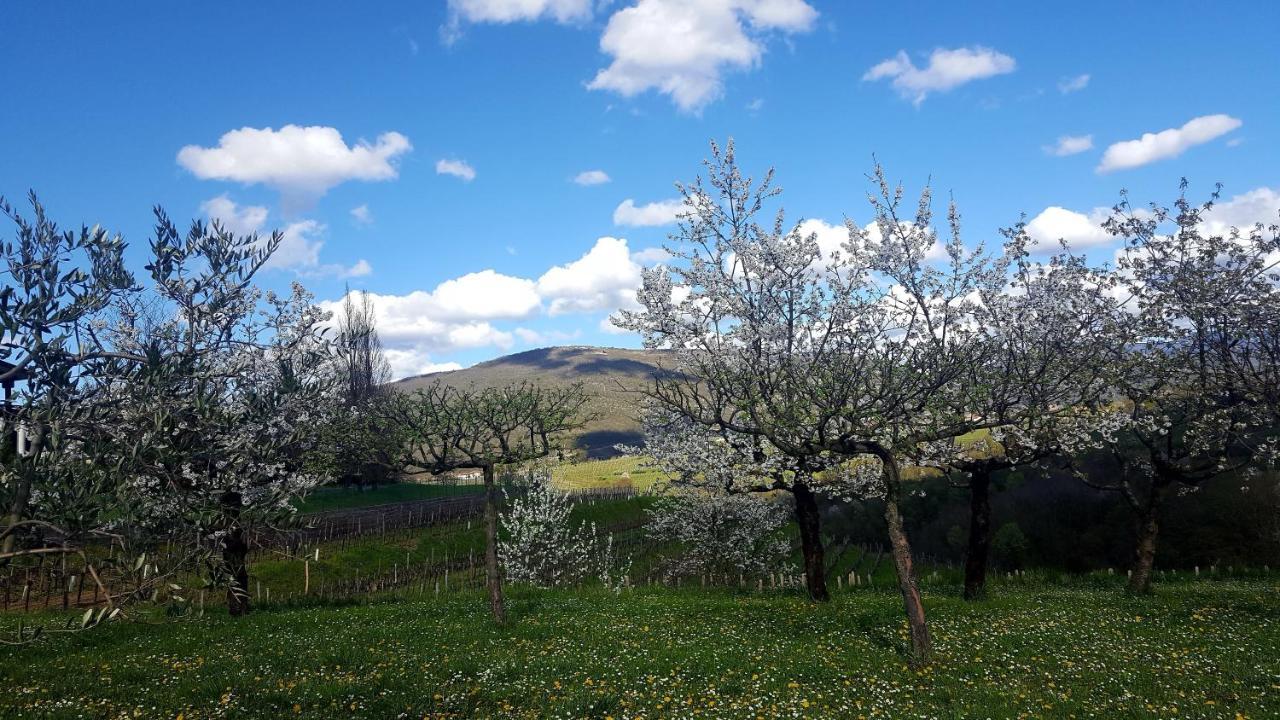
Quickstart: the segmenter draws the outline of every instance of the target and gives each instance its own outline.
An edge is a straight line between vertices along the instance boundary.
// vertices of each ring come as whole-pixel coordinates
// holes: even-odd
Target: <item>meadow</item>
[[[975,605],[958,601],[955,588],[939,587],[926,591],[938,660],[920,672],[908,669],[900,600],[889,588],[845,589],[828,605],[809,604],[798,592],[646,587],[614,593],[599,589],[539,591],[512,587],[510,625],[493,625],[479,593],[462,592],[416,601],[389,595],[368,604],[265,608],[243,619],[212,611],[203,617],[169,618],[157,615],[51,638],[31,647],[0,647],[0,715],[7,717],[133,717],[468,718],[749,718],[753,717],[876,718],[1042,717],[1081,718],[1265,718],[1280,715],[1280,586],[1274,579],[1169,581],[1148,598],[1125,596],[1119,578],[1094,577],[1070,583],[996,584],[992,599]]]

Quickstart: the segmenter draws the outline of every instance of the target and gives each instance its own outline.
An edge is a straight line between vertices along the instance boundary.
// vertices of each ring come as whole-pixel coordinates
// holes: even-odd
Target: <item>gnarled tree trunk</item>
[[[14,493],[2,528],[12,527],[23,520],[30,495],[30,475],[26,472],[19,472],[16,477]],[[0,552],[5,553],[13,552],[16,546],[17,532],[12,532],[5,536],[0,546]]]
[[[1171,482],[1157,475],[1153,480],[1145,505],[1139,508],[1136,531],[1136,544],[1135,557],[1128,583],[1128,591],[1135,594],[1144,594],[1150,592],[1159,527],[1159,515],[1166,491]]]
[[[244,530],[239,521],[242,499],[240,493],[228,492],[222,496],[222,502],[229,518],[228,528],[223,542],[223,561],[227,578],[227,601],[229,616],[239,616],[248,614],[251,609],[247,555],[249,548]]]
[[[506,616],[498,556],[497,530],[498,516],[498,501],[494,466],[490,464],[482,467],[485,492],[485,564],[488,590],[492,613],[496,622],[503,625],[506,621]]]
[[[884,452],[878,455],[884,465],[885,503],[885,515],[893,560],[900,592],[903,598],[912,646],[912,663],[918,665],[927,664],[931,656],[931,643],[923,605],[914,570],[910,545],[904,529],[899,505],[900,479],[899,467],[892,453]]]
[[[826,584],[825,573],[824,549],[820,533],[820,513],[814,493],[806,484],[797,481],[792,488],[796,519],[799,527],[807,590],[811,600],[821,602],[829,601],[830,597]]]
[[[985,595],[985,583],[991,543],[991,505],[990,498],[991,472],[985,469],[971,471],[969,484],[970,494],[970,521],[966,554],[963,597],[970,601],[978,599]]]

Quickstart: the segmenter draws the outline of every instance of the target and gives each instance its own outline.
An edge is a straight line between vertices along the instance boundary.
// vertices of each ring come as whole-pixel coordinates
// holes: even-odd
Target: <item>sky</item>
[[[1219,226],[1276,223],[1280,214],[1280,58],[1273,41],[1280,3],[1199,3],[877,3],[806,0],[424,0],[419,2],[7,3],[0,12],[0,194],[22,210],[29,190],[64,227],[99,224],[126,237],[133,268],[145,265],[156,205],[177,219],[216,219],[237,233],[283,231],[286,240],[259,283],[280,290],[299,280],[330,308],[350,289],[370,292],[396,376],[467,366],[500,355],[548,345],[638,345],[607,322],[610,313],[633,304],[641,268],[659,261],[679,203],[675,183],[696,178],[711,142],[734,138],[743,170],[758,176],[773,166],[789,218],[829,240],[846,219],[868,221],[868,174],[877,160],[913,194],[928,182],[941,202],[953,198],[962,212],[966,243],[999,243],[998,230],[1023,218],[1047,246],[1062,236],[1100,262],[1114,256],[1114,243],[1097,225],[1125,189],[1135,203],[1172,203],[1185,176],[1196,199],[1223,183]]]

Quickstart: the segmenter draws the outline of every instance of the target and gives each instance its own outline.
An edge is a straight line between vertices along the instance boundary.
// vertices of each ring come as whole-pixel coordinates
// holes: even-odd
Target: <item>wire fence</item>
[[[326,554],[372,538],[385,538],[390,542],[407,539],[415,533],[435,527],[457,527],[483,516],[484,496],[469,495],[323,512],[306,516],[306,525],[285,531],[276,530],[251,533],[249,559],[250,564],[267,559],[292,558],[297,565],[303,590],[276,591],[251,580],[250,596],[268,602],[303,597],[337,600],[421,584],[424,589],[440,585],[442,591],[480,587],[485,583],[475,575],[483,570],[483,553],[472,550],[462,556],[431,557],[419,563],[392,564],[391,568],[354,568],[351,576],[336,580],[317,577],[314,586],[310,582],[310,560],[321,547]],[[182,547],[174,543],[162,543],[151,550],[144,565],[134,569],[119,566],[114,545],[94,549],[95,566],[103,585],[94,582],[87,561],[74,554],[50,554],[16,558],[0,567],[0,610],[22,612],[97,607],[134,591],[148,576],[167,572],[183,563]],[[176,597],[195,607],[224,602],[220,594],[209,590],[176,589],[164,582],[153,587],[147,599],[170,602]],[[594,488],[571,493],[576,503],[593,503],[629,499],[637,494],[629,488]],[[519,488],[506,488],[507,498],[519,493]],[[634,528],[618,526],[609,532],[623,532]]]

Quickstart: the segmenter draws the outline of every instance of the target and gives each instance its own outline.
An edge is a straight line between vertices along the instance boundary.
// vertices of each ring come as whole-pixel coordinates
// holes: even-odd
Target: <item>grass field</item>
[[[974,606],[933,592],[926,596],[939,659],[921,673],[906,669],[899,597],[886,590],[843,591],[830,605],[812,606],[794,594],[641,588],[622,592],[515,590],[511,597],[512,624],[495,628],[485,616],[483,598],[474,592],[448,595],[434,601],[392,601],[368,605],[264,611],[237,621],[215,614],[204,618],[120,623],[22,648],[0,648],[0,717],[253,717],[772,718],[1037,717],[1114,718],[1149,717],[1264,718],[1280,716],[1280,613],[1274,580],[1167,583],[1152,598],[1128,598],[1120,590],[1115,587],[1000,588],[996,598]]]
[[[647,492],[664,479],[664,475],[659,471],[645,465],[647,458],[638,456],[621,456],[609,459],[586,461],[578,463],[557,465],[553,471],[552,477],[554,486],[565,491],[620,488],[631,488],[638,492]]]
[[[330,487],[319,488],[297,505],[300,512],[309,513],[365,507],[394,503],[433,499],[482,492],[481,485],[456,485],[404,482],[380,486],[366,490],[354,488]],[[633,456],[623,456],[614,458],[556,465],[552,474],[554,486],[564,491],[611,489],[633,489],[639,492],[647,492],[664,478],[658,470],[644,466],[645,458]]]
[[[365,490],[343,487],[323,487],[314,491],[297,505],[299,512],[308,513],[373,506],[377,505],[452,497],[457,495],[482,492],[482,488],[477,485],[457,485],[422,483],[394,483]]]
[[[334,542],[321,544],[320,560],[309,562],[310,579],[315,587],[391,570],[395,564],[401,568],[469,556],[483,557],[484,541],[481,520],[477,518],[382,535],[354,538],[342,543]],[[603,530],[614,526],[637,524],[645,518],[645,509],[652,505],[653,498],[634,497],[626,499],[575,504],[572,516],[574,523],[593,523]],[[251,583],[270,589],[274,597],[280,598],[302,592],[304,584],[303,559],[266,556],[251,562]]]

